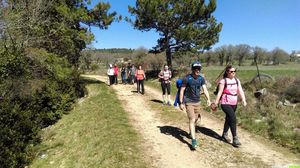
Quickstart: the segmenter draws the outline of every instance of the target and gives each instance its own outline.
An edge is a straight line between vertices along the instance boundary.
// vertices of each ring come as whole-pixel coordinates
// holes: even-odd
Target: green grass
[[[267,66],[259,65],[259,72],[261,73],[265,73],[271,75],[275,78],[282,76],[296,76],[300,74],[300,64],[290,63],[286,64],[283,64],[275,66]],[[257,70],[255,66],[234,66],[237,70],[236,76],[243,82],[249,82],[256,74],[257,76]],[[203,72],[206,76],[206,78],[210,81],[214,81],[224,68],[225,67],[217,66],[210,66],[208,67],[203,67],[202,73]]]
[[[120,103],[115,96],[115,94],[112,89],[108,88],[105,84],[93,82],[94,84],[88,84],[89,97],[85,99],[82,103],[78,104],[70,114],[66,115],[56,124],[46,129],[42,133],[42,143],[37,148],[38,156],[29,167],[33,168],[48,167],[50,168],[55,167],[87,167],[91,168],[108,167],[118,168],[133,167],[149,167],[141,156],[143,156],[139,147],[141,147],[141,137],[137,134],[129,123],[129,120],[126,112],[121,108]]]

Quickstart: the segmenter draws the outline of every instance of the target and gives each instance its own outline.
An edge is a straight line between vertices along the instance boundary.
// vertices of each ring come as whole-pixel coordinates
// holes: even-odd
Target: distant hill
[[[111,48],[107,49],[100,49],[86,50],[89,51],[100,53],[113,53],[126,54],[130,54],[134,52],[135,51],[134,49],[120,48]]]

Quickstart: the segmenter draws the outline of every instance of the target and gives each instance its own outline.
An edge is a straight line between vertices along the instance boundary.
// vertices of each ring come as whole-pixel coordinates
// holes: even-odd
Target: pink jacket
[[[137,80],[144,80],[145,78],[145,74],[144,70],[138,70],[140,69],[136,70],[135,75]]]

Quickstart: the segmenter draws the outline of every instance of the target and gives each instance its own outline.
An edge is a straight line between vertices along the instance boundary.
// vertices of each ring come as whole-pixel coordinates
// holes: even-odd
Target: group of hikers
[[[231,143],[231,139],[228,134],[229,128],[232,135],[232,145],[235,147],[239,147],[241,144],[237,135],[236,116],[235,112],[236,112],[238,101],[238,96],[239,96],[244,107],[247,105],[246,99],[240,80],[236,76],[236,69],[231,65],[226,66],[222,78],[218,79],[217,85],[216,98],[214,102],[211,102],[205,79],[200,73],[202,68],[201,62],[197,61],[192,63],[191,68],[191,72],[183,77],[183,79],[179,79],[175,82],[178,89],[174,106],[179,105],[180,110],[186,111],[189,122],[189,134],[192,140],[191,145],[192,149],[196,149],[198,145],[195,134],[197,120],[201,118],[200,112],[201,90],[202,90],[206,98],[207,105],[211,107],[214,112],[216,106],[220,106],[223,111],[226,115],[223,129],[222,138],[226,143]],[[158,75],[161,84],[163,104],[171,106],[170,96],[171,84],[170,80],[172,76],[172,73],[167,65],[164,65],[163,70],[162,69]],[[144,82],[143,82],[146,78],[145,73],[141,66],[139,66],[138,70],[135,70],[134,76],[137,83],[137,92],[143,94],[144,94]],[[123,77],[122,82],[123,84]]]
[[[138,66],[138,69],[136,69],[135,65],[130,63],[129,62],[126,68],[125,65],[122,66],[120,70],[121,74],[121,78],[122,84],[132,84],[137,83],[137,92],[141,94],[144,94],[144,81],[146,78],[146,76],[144,70],[143,70],[141,65]],[[108,84],[109,86],[113,84],[118,84],[118,75],[119,69],[116,63],[113,67],[111,63],[107,71],[108,79],[109,79]]]
[[[136,72],[137,70],[134,64],[130,64],[129,62],[127,67],[125,67],[125,65],[123,65],[120,70],[121,74],[121,78],[122,84],[132,84],[136,83]],[[118,84],[118,78],[119,68],[117,64],[109,64],[109,67],[107,71],[107,74],[109,78],[108,85]]]

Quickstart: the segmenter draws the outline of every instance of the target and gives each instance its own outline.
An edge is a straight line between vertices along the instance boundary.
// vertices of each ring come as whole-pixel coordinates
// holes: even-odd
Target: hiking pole
[[[218,81],[220,77],[226,70],[227,65],[229,65],[228,63],[218,76],[215,80],[215,82],[219,82]]]
[[[257,73],[258,76],[261,88],[262,90],[262,84],[260,76],[259,69],[257,64],[257,60],[256,59],[258,58],[254,57],[254,60],[257,70],[258,75]]]

